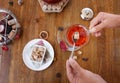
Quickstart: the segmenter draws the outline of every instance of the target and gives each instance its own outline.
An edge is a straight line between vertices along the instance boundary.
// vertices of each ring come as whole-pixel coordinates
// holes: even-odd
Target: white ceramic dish
[[[35,71],[41,71],[48,68],[52,63],[54,58],[54,50],[51,44],[47,41],[43,39],[36,39],[32,40],[26,44],[23,50],[23,53],[22,58],[23,56],[23,61],[28,68]],[[46,55],[50,57],[49,58],[46,62],[44,62],[39,66],[41,67],[38,67],[34,66],[31,59],[30,60],[32,49],[33,46],[37,44],[36,43],[40,42],[38,41],[43,41],[43,43],[46,48]]]

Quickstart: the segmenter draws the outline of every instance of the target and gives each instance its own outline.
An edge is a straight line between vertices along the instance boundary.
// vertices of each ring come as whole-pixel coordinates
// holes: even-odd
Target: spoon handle
[[[75,46],[75,41],[73,47],[70,57],[70,58],[74,58],[73,57]]]

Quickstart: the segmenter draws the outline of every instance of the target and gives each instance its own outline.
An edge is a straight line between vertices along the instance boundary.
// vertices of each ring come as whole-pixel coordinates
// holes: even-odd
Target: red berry
[[[38,42],[37,45],[45,46],[44,45],[44,44],[42,40]]]
[[[21,37],[18,35],[16,35],[15,38],[18,39]]]
[[[64,41],[60,41],[60,48],[64,51],[66,51],[68,49],[65,42]]]
[[[7,51],[8,51],[8,47],[5,45],[3,45],[2,48],[2,50]]]
[[[2,13],[3,16],[7,16],[7,13]]]

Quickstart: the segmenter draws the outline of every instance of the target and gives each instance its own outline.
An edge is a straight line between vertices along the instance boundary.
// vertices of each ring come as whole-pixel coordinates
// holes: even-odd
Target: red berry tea
[[[87,30],[82,26],[80,25],[74,25],[70,27],[69,27],[66,33],[66,38],[68,43],[72,45],[74,44],[73,37],[73,36],[75,32],[79,32],[79,38],[75,44],[75,46],[81,46],[85,44],[85,42],[86,44],[89,38]]]

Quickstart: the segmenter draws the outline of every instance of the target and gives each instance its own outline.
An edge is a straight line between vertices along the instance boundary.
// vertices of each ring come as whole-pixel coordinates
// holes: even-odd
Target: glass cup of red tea
[[[65,32],[65,40],[67,48],[68,51],[72,51],[73,49],[74,39],[73,41],[73,36],[75,32],[79,32],[79,38],[75,43],[75,50],[77,50],[81,48],[83,46],[88,43],[89,39],[89,31],[86,29],[87,28],[79,24],[75,24],[77,25],[73,25],[67,28],[67,30]]]

